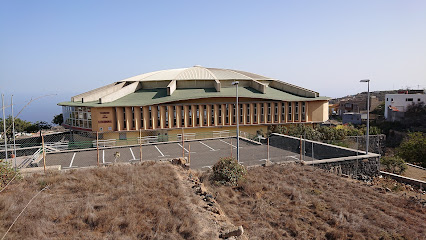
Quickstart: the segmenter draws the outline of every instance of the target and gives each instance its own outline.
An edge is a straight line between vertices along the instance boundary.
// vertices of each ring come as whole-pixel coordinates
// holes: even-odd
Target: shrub
[[[246,168],[238,163],[235,158],[229,157],[223,157],[225,158],[220,158],[220,159],[213,167],[213,171],[212,180],[217,183],[224,185],[236,186],[238,182],[239,181],[243,179],[247,173]]]
[[[15,175],[15,172],[13,168],[10,163],[0,159],[0,189],[3,189],[12,179]]]
[[[419,164],[423,167],[426,167],[426,134],[424,134],[420,132],[415,132],[413,133],[409,133],[408,135],[403,141],[400,145],[400,146],[397,150],[397,155],[402,158],[406,161],[412,163]]]
[[[388,156],[386,157],[382,157],[380,160],[381,163],[384,168],[384,170],[389,172],[397,174],[401,174],[407,169],[407,165],[406,165],[404,160],[401,158],[397,156]]]

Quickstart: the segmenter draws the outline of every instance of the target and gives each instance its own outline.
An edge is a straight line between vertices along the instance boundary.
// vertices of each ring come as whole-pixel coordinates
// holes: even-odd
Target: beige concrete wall
[[[311,101],[313,102],[308,102],[308,115],[311,116],[311,121],[314,122],[323,122],[328,120],[328,101]]]
[[[92,130],[95,131],[100,131],[100,127],[101,129],[102,127],[103,131],[115,131],[116,119],[115,108],[111,107],[104,107],[100,108],[91,108],[92,122]]]

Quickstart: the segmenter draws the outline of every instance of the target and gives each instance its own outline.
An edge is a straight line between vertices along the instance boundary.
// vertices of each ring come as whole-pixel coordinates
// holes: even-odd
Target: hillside
[[[6,190],[0,193],[0,237],[2,237],[13,221],[32,197],[46,185],[50,188],[41,192],[28,207],[12,228],[5,239],[218,239],[219,234],[240,225],[244,227],[244,235],[238,239],[307,239],[311,238],[322,239],[377,239],[381,237],[388,239],[396,238],[419,239],[426,234],[426,210],[415,201],[389,193],[382,193],[374,188],[333,175],[318,169],[296,165],[282,165],[249,168],[246,180],[237,188],[212,185],[209,181],[209,173],[194,172],[166,163],[156,163],[148,162],[140,165],[123,165],[100,168],[84,169],[30,176],[13,182]],[[204,184],[208,191],[216,200],[205,202],[196,189],[199,184],[198,177]]]

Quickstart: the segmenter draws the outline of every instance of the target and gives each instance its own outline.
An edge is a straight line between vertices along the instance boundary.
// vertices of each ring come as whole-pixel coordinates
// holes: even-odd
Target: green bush
[[[5,161],[0,159],[0,189],[3,189],[11,180],[15,175],[16,173],[11,164]]]
[[[223,157],[225,158],[220,158],[220,159],[213,167],[213,174],[211,179],[216,183],[224,185],[235,186],[237,185],[240,180],[244,179],[244,178],[247,173],[247,172],[246,168],[238,163],[235,158],[229,157]]]
[[[426,134],[424,134],[420,132],[412,132],[414,133],[409,133],[408,135],[403,141],[397,149],[397,155],[402,158],[406,161],[412,163],[421,165],[422,167],[426,167]]]
[[[404,160],[401,158],[397,156],[388,156],[386,157],[382,157],[380,160],[380,162],[385,171],[397,174],[401,174],[407,169],[407,165],[406,165]]]

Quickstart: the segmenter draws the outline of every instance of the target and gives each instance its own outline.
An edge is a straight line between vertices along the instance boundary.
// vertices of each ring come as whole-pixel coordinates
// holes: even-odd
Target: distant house
[[[344,113],[342,116],[342,123],[344,124],[351,123],[355,125],[362,124],[361,113],[355,113],[351,112],[349,113]]]
[[[385,111],[384,116],[387,121],[400,121],[404,118],[404,114],[406,111],[408,106],[414,103],[426,102],[426,95],[424,90],[403,90],[405,91],[400,91],[396,94],[386,94],[385,99]]]
[[[367,99],[362,97],[352,97],[354,98],[349,98],[343,99],[339,102],[338,113],[342,118],[344,113],[358,113],[367,112]],[[375,96],[370,96],[370,112],[376,108],[380,103],[379,99]]]

